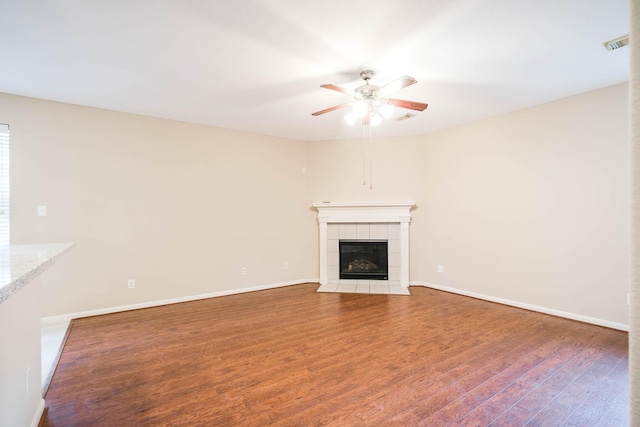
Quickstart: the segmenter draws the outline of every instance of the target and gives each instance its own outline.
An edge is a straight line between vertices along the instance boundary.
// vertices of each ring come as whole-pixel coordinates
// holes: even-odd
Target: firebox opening
[[[388,240],[339,240],[339,249],[340,279],[357,279],[380,280],[388,280]]]

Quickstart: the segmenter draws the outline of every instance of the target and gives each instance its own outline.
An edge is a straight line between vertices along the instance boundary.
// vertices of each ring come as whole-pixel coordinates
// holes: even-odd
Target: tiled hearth
[[[413,202],[373,202],[369,203],[319,203],[313,205],[318,211],[320,258],[320,286],[317,292],[336,292],[409,295],[408,287],[409,281],[409,232],[410,212]],[[388,280],[350,280],[340,279],[339,264],[339,243],[340,239],[377,240],[386,240],[388,244]]]
[[[395,286],[377,283],[369,285],[365,284],[364,285],[353,283],[345,283],[337,285],[335,284],[320,285],[316,292],[341,293],[354,293],[377,294],[404,295],[411,295],[407,287]],[[357,282],[353,280],[342,281],[345,282]]]

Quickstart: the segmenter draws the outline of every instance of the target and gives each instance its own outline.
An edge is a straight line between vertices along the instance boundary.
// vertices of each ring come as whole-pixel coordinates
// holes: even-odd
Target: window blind
[[[5,124],[0,124],[0,246],[8,245],[10,242],[10,225],[9,221],[10,217],[10,195],[9,174],[10,160],[9,162],[10,149],[9,126]]]

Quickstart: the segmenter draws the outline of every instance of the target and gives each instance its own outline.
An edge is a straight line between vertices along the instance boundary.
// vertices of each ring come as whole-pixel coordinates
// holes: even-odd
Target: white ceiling
[[[0,0],[0,92],[203,124],[301,140],[324,140],[359,137],[362,129],[345,125],[343,109],[312,118],[311,113],[350,100],[345,94],[318,87],[329,82],[352,89],[361,84],[358,73],[365,68],[377,72],[371,83],[380,85],[406,74],[418,79],[418,83],[395,93],[393,97],[428,103],[430,107],[410,120],[386,122],[374,129],[374,136],[422,134],[628,81],[629,47],[610,52],[604,49],[601,42],[629,33],[629,0],[163,0],[120,0],[98,1],[62,0]]]

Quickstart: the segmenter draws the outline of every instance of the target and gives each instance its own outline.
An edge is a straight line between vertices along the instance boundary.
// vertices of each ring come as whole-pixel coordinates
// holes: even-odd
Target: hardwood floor
[[[272,425],[295,426],[619,426],[628,425],[628,360],[627,333],[425,288],[411,287],[412,296],[316,293],[317,283],[74,320],[46,398],[45,426],[261,426]]]

